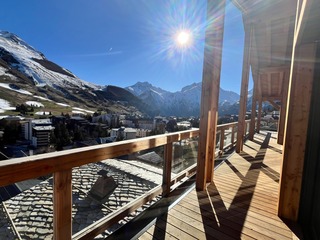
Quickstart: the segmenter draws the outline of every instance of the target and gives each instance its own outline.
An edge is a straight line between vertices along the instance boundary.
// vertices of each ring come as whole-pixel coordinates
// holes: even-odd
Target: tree
[[[174,132],[178,131],[177,123],[176,120],[172,119],[170,119],[167,124],[166,126],[166,130],[169,132]]]
[[[70,134],[69,133],[65,125],[66,124],[60,123],[56,125],[53,134],[54,134],[52,142],[53,141],[55,141],[55,147],[58,151],[63,149],[63,147],[68,145],[71,144]]]
[[[19,122],[15,121],[9,121],[11,122],[7,122],[4,128],[3,141],[4,144],[15,144],[17,139],[19,138],[21,131],[21,126]]]

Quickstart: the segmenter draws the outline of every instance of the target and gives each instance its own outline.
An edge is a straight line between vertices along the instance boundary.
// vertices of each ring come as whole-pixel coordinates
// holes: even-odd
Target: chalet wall
[[[317,62],[316,62],[314,79],[312,89],[312,95],[309,119],[309,123],[305,156],[303,176],[301,198],[299,213],[299,222],[303,229],[305,239],[320,239],[320,190],[320,147],[320,116],[319,112],[320,100],[319,93],[320,95],[320,50],[318,47],[317,54]]]

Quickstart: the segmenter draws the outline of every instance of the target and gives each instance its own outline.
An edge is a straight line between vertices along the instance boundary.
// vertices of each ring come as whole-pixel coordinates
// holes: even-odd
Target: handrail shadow
[[[261,145],[255,157],[252,156],[245,152],[240,153],[239,155],[250,164],[249,169],[244,176],[229,160],[224,161],[237,176],[242,181],[236,192],[235,196],[231,201],[229,208],[227,208],[225,203],[222,198],[222,197],[214,182],[207,186],[206,192],[197,192],[198,202],[199,200],[201,214],[207,239],[211,239],[215,237],[210,232],[212,227],[216,228],[222,234],[226,235],[223,239],[231,238],[240,239],[243,233],[242,232],[254,193],[260,172],[264,173],[269,177],[276,182],[278,182],[280,177],[279,173],[270,168],[265,164],[263,163],[269,143],[271,137],[271,133],[268,133]]]

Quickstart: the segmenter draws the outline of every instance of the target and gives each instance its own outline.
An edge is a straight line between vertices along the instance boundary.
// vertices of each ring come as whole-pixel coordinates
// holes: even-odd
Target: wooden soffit
[[[289,71],[290,67],[289,65],[287,66],[275,67],[261,68],[258,75],[259,76],[256,81],[258,94],[264,101],[271,100],[280,100],[281,101],[285,82],[286,84],[285,78],[289,78]]]
[[[258,96],[266,100],[281,100],[284,79],[291,63],[294,35],[297,4],[297,0],[232,0],[233,3],[242,11],[245,31],[250,33],[249,29],[253,28],[253,34],[250,49],[250,62],[253,79],[257,85]]]

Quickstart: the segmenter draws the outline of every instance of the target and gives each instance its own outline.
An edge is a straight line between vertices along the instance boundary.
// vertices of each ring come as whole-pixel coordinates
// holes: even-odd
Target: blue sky
[[[31,1],[11,0],[1,2],[0,17],[0,29],[12,32],[43,53],[50,60],[70,70],[81,79],[101,85],[113,85],[124,87],[132,85],[139,81],[147,81],[154,85],[170,91],[177,91],[185,86],[202,80],[203,53],[206,12],[206,1],[202,0],[193,1],[189,0],[170,1],[160,0],[57,0],[51,1],[35,0]],[[240,89],[243,42],[244,38],[241,13],[231,4],[227,4],[223,57],[223,67],[221,77],[221,87],[227,90],[231,90],[239,93]],[[173,37],[182,29],[189,30],[192,34],[193,44],[188,48],[178,48]]]

